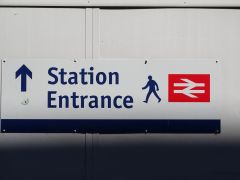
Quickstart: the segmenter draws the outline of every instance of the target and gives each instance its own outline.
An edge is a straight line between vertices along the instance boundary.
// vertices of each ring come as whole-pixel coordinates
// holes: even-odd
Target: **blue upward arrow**
[[[32,72],[23,64],[16,72],[16,78],[15,76],[16,80],[20,75],[21,77],[21,92],[26,92],[27,90],[27,76],[29,76],[32,80]]]

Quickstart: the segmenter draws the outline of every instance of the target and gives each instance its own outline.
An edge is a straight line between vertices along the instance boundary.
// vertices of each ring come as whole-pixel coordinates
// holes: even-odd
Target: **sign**
[[[214,60],[185,60],[177,59],[173,60],[113,59],[79,60],[58,60],[50,59],[46,60],[36,59],[27,59],[17,60],[10,59],[2,61],[2,100],[1,114],[2,122],[2,132],[89,132],[112,133],[158,132],[172,133],[172,132],[195,133],[220,133],[220,118],[219,114],[220,96],[219,62]]]
[[[169,74],[168,78],[169,82],[168,84],[169,86],[169,92],[168,96],[169,98],[169,102],[210,102],[210,74]]]

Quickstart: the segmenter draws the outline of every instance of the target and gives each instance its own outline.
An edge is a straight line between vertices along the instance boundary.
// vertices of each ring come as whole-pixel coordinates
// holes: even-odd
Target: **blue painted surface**
[[[21,92],[26,92],[27,90],[27,76],[29,76],[32,80],[32,74],[31,70],[28,69],[26,65],[23,64],[16,72],[16,78],[15,76],[16,80],[20,75],[21,77]]]
[[[105,134],[130,133],[186,133],[221,133],[221,119],[210,119],[206,120],[196,119],[187,120],[173,119],[169,120],[165,119],[159,119],[157,120],[149,119],[113,119],[104,120],[100,119],[80,119],[76,120],[68,119],[1,119],[1,132],[8,133],[75,133],[101,133]]]

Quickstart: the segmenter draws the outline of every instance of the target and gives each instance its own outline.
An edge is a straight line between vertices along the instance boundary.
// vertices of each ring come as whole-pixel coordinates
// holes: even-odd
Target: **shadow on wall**
[[[80,179],[109,180],[131,180],[135,179],[140,180],[152,179],[175,180],[216,180],[240,180],[240,170],[239,166],[240,158],[240,143],[229,144],[209,143],[172,142],[144,143],[139,141],[136,143],[128,143],[132,141],[124,141],[116,143],[112,141],[99,141],[91,146],[86,144],[81,137],[78,142],[76,138],[73,143],[65,142],[61,143],[58,137],[58,143],[54,143],[50,144],[41,142],[41,143],[25,144],[21,146],[6,146],[0,149],[0,180],[59,180]]]

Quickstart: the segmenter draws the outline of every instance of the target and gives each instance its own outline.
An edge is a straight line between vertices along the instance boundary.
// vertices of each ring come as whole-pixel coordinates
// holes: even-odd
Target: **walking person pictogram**
[[[148,103],[149,98],[152,93],[153,93],[158,100],[159,103],[161,100],[161,99],[157,93],[156,91],[159,91],[159,88],[157,83],[151,78],[153,77],[149,75],[148,78],[149,79],[146,85],[142,88],[143,90],[149,87],[149,90],[146,97],[146,100],[142,102]]]

